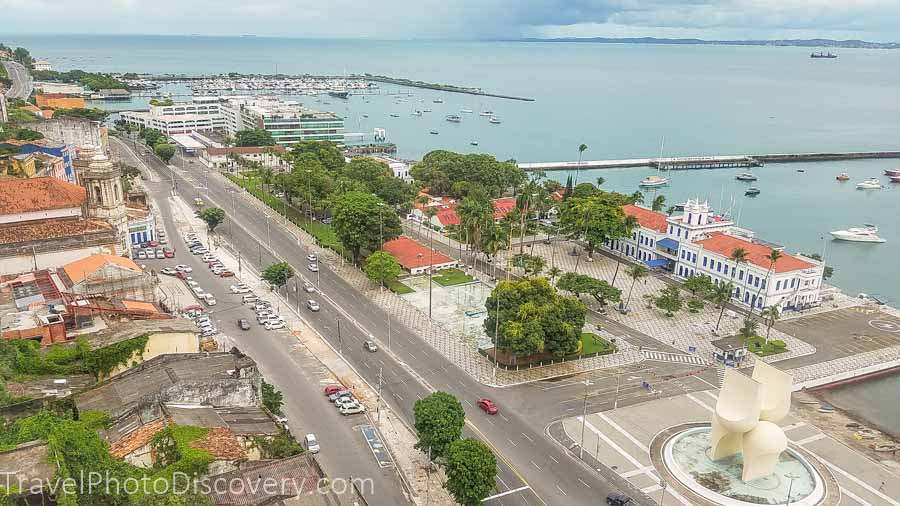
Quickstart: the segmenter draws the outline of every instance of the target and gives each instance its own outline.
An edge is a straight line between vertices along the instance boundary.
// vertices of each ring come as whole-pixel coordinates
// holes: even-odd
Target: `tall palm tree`
[[[734,265],[732,269],[731,276],[731,282],[734,283],[735,276],[738,268],[740,264],[746,263],[748,258],[748,254],[746,250],[742,248],[735,248],[732,252],[730,258],[734,261]]]
[[[504,228],[491,222],[482,233],[481,249],[485,255],[492,258],[492,265],[493,277],[496,278],[496,271],[498,262],[496,256],[498,252],[506,246],[507,241],[506,232]]]
[[[598,187],[603,185],[605,182],[605,178],[601,177],[597,177],[596,182],[596,184]]]
[[[628,296],[625,305],[625,309],[627,310],[632,294],[635,283],[640,279],[646,278],[649,274],[649,270],[644,266],[640,264],[636,264],[630,268],[626,271],[629,276],[632,280],[631,286],[629,290]]]
[[[720,283],[714,286],[712,298],[715,303],[720,306],[720,314],[718,318],[715,330],[718,331],[727,304],[733,295],[735,287],[730,281],[726,283]]]
[[[579,145],[578,150],[579,154],[578,159],[578,166],[576,167],[576,171],[573,186],[577,186],[578,182],[578,178],[580,173],[580,168],[582,160],[583,154],[589,147],[583,143]]]
[[[274,176],[274,172],[269,168],[263,168],[259,169],[260,180],[264,188],[268,188],[273,181]]]
[[[630,200],[632,204],[638,205],[643,204],[645,200],[644,197],[643,193],[640,191],[636,191],[630,196],[629,200]]]
[[[761,312],[761,315],[763,318],[767,327],[766,337],[765,342],[768,343],[771,329],[780,317],[781,316],[777,306],[775,305],[765,307]]]
[[[467,196],[458,204],[457,213],[460,219],[460,223],[465,234],[466,240],[467,248],[472,247],[473,257],[477,258],[478,253],[482,240],[482,233],[488,223],[493,223],[493,203],[490,199]]]
[[[770,263],[766,274],[764,283],[761,283],[756,295],[757,300],[759,300],[763,286],[769,287],[771,273],[773,273],[776,262],[784,255],[778,250],[772,249],[769,255],[766,257]],[[752,303],[746,316],[750,317],[752,314],[754,309]]]
[[[666,199],[664,195],[657,195],[652,202],[651,207],[652,211],[660,212],[664,209]]]

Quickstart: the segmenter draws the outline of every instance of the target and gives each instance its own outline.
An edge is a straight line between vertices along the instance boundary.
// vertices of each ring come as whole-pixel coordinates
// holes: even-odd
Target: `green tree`
[[[263,406],[271,413],[278,415],[282,414],[281,410],[283,403],[283,394],[279,391],[271,384],[263,380],[261,389]]]
[[[735,288],[734,284],[730,282],[722,283],[716,284],[713,290],[712,298],[715,303],[720,306],[720,312],[715,329],[717,332],[718,330],[722,319],[728,302],[729,302],[734,294]]]
[[[583,143],[578,146],[578,163],[576,167],[574,183],[577,187],[578,184],[578,180],[580,173],[583,154],[589,147]]]
[[[556,268],[555,266],[550,268],[547,272],[547,273],[550,277],[551,282],[555,282],[555,279],[562,274],[563,271],[557,267]]]
[[[466,245],[467,250],[471,250],[476,258],[483,243],[482,238],[483,232],[494,224],[494,205],[487,193],[480,188],[477,188],[461,200],[456,210],[458,216],[460,220],[460,237]]]
[[[334,143],[330,141],[302,141],[292,146],[290,155],[296,160],[309,155],[329,171],[337,171],[345,165],[345,158],[343,153],[339,147]]]
[[[54,113],[54,118],[59,117],[63,117],[82,118],[101,122],[106,120],[106,118],[112,113],[98,108],[75,108],[73,109],[56,109]]]
[[[264,129],[256,128],[237,131],[235,135],[235,144],[239,147],[247,147],[272,146],[276,144],[271,132]]]
[[[703,275],[695,275],[685,280],[683,284],[684,289],[689,290],[692,294],[702,298],[708,298],[712,293],[714,287],[710,277]]]
[[[756,337],[759,325],[758,321],[750,317],[746,317],[743,321],[742,326],[738,331],[738,335],[744,339],[748,339]]]
[[[559,225],[571,239],[581,239],[586,242],[589,254],[593,253],[598,247],[606,242],[624,237],[631,233],[627,226],[626,217],[622,206],[627,202],[623,195],[612,192],[599,191],[595,194],[585,198],[574,197],[567,198],[561,206]],[[575,264],[577,273],[578,262]]]
[[[687,305],[688,308],[691,313],[697,313],[703,309],[705,305],[702,299],[693,297],[688,300]]]
[[[31,68],[31,66],[34,60],[27,49],[22,47],[17,47],[13,52],[13,59],[27,68]]]
[[[418,438],[415,448],[426,453],[430,453],[432,460],[447,456],[449,448],[452,444],[460,439],[465,421],[465,412],[459,400],[449,393],[437,391],[422,399],[416,401],[414,405],[414,425]]]
[[[665,196],[661,195],[657,195],[652,201],[651,208],[653,211],[660,212],[664,209],[666,200]]]
[[[662,290],[659,296],[655,297],[654,302],[657,307],[665,312],[666,317],[672,317],[677,312],[681,310],[683,306],[683,302],[680,291],[677,287],[671,286]]]
[[[175,154],[176,150],[175,147],[170,144],[163,142],[155,145],[153,149],[156,155],[166,163],[170,161]]]
[[[540,256],[521,253],[513,256],[512,263],[515,267],[522,268],[526,276],[538,275],[542,272],[545,264],[544,258]]]
[[[488,496],[495,485],[497,465],[495,457],[489,448],[479,440],[469,438],[455,442],[450,445],[445,468],[447,476],[445,487],[459,504],[465,506],[477,506],[481,504],[483,499]]]
[[[640,191],[634,191],[636,192],[632,193],[630,197],[629,196],[630,203],[637,205],[643,204],[645,200],[645,198],[642,192]]]
[[[286,261],[272,264],[265,268],[261,277],[272,285],[280,288],[285,285],[290,278],[294,276],[294,270]]]
[[[199,217],[207,224],[209,231],[214,231],[219,224],[223,223],[226,217],[226,213],[223,209],[214,207],[209,207],[200,211]]]
[[[139,135],[145,142],[149,146],[155,146],[155,145],[165,141],[165,136],[158,130],[150,128],[146,128],[141,131]]]
[[[357,263],[362,250],[375,251],[379,249],[383,243],[399,236],[402,230],[398,216],[393,212],[389,210],[382,211],[378,205],[384,203],[375,196],[364,192],[351,191],[340,195],[335,201],[332,209],[333,213],[333,227],[339,239],[350,252],[355,263]]]
[[[514,163],[507,161],[498,161],[495,157],[484,154],[461,154],[437,149],[427,154],[411,170],[411,175],[421,187],[427,187],[432,195],[450,195],[458,198],[464,196],[458,192],[464,188],[458,186],[457,193],[453,192],[454,183],[468,182],[467,187],[481,187],[490,197],[499,197],[505,192],[520,185],[525,179],[525,172]]]
[[[823,271],[823,279],[828,279],[832,277],[834,273],[833,267],[825,265]],[[824,261],[821,255],[817,253],[803,253],[802,255],[820,262]]]
[[[621,301],[621,290],[614,287],[604,280],[599,280],[590,276],[569,272],[562,275],[557,283],[557,287],[561,290],[567,291],[579,297],[582,295],[592,295],[603,307],[611,302],[615,303]]]
[[[778,320],[780,319],[781,315],[779,311],[778,306],[772,305],[773,306],[768,306],[762,310],[761,317],[763,318],[767,328],[766,337],[766,343],[770,342],[769,341],[771,329]]]
[[[637,281],[641,279],[646,278],[649,274],[648,268],[641,264],[635,264],[626,271],[628,275],[632,280],[625,306],[626,310],[630,302],[633,291],[634,286]]]
[[[388,282],[395,281],[402,272],[402,267],[393,255],[385,251],[377,251],[369,256],[366,260],[364,270],[367,276],[370,280],[378,282],[383,286]]]
[[[763,287],[770,285],[770,278],[772,273],[778,260],[783,257],[783,253],[773,248],[765,258],[770,262],[763,283],[761,283],[757,291],[756,296],[757,302],[760,298]],[[752,300],[748,308],[747,317],[750,317],[754,312],[754,305]]]
[[[545,278],[527,278],[519,281],[502,281],[495,287],[485,303],[488,315],[484,323],[485,330],[497,347],[507,349],[518,355],[528,355],[546,351],[560,358],[576,351],[585,319],[585,305],[576,299],[560,296]]]

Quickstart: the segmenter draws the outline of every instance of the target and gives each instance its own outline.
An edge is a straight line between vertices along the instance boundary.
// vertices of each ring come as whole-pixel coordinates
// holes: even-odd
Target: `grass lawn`
[[[761,337],[755,337],[744,340],[748,350],[760,357],[762,357],[779,354],[789,350],[785,347],[776,347],[769,343],[765,343],[765,339]]]
[[[408,286],[401,282],[397,280],[387,281],[386,286],[393,292],[400,295],[405,294],[412,293],[414,290]]]
[[[451,286],[471,282],[475,279],[461,271],[461,270],[453,268],[448,268],[440,271],[436,274],[432,276],[432,280],[443,286]]]
[[[615,345],[596,335],[591,333],[582,333],[582,348],[581,355],[587,355],[597,353],[611,353],[616,350]]]

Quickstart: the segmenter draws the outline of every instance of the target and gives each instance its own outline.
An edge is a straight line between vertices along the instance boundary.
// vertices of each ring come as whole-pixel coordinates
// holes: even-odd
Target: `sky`
[[[900,0],[376,0],[0,0],[0,33],[102,33],[284,36],[310,38],[442,39],[486,39],[532,37],[695,37],[708,39],[849,38],[889,42],[900,41]]]

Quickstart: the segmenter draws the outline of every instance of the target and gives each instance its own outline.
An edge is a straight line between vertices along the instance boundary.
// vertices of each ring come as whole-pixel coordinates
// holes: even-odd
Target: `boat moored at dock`
[[[640,187],[657,187],[664,186],[668,185],[669,180],[663,177],[655,175],[651,175],[641,180],[639,184]]]
[[[881,181],[876,178],[870,178],[857,184],[856,187],[858,189],[883,189],[884,187],[881,182]]]
[[[750,172],[745,172],[736,176],[735,179],[739,180],[740,181],[750,181],[748,182],[757,181],[758,177],[754,174]]]
[[[844,230],[833,231],[829,233],[836,239],[844,241],[855,242],[860,242],[883,243],[887,241],[877,235],[878,229],[875,225],[865,224],[865,227],[852,228]]]

